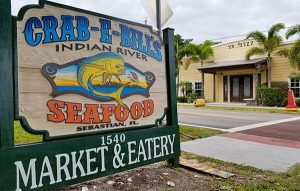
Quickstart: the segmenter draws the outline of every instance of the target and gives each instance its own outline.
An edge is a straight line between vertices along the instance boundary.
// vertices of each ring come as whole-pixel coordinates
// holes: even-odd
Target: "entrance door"
[[[231,96],[231,101],[234,102],[244,102],[243,99],[252,98],[253,94],[253,90],[252,75],[246,75],[242,76],[231,76],[230,82],[231,88],[230,94]]]

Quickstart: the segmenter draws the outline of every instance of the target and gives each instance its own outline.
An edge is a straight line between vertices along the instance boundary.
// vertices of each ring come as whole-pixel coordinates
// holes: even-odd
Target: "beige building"
[[[204,97],[207,102],[243,102],[247,99],[254,99],[256,95],[256,88],[262,84],[267,82],[267,60],[265,56],[261,56],[251,57],[251,60],[245,60],[245,54],[248,49],[257,45],[256,41],[252,40],[242,40],[226,43],[218,44],[213,47],[215,55],[206,61],[202,67],[200,63],[192,63],[186,71],[183,67],[180,68],[179,77],[179,81],[188,81],[192,87],[193,91],[198,93],[201,97],[204,91]],[[291,76],[292,72],[296,72],[290,65],[287,58],[279,56],[272,56],[271,75],[271,82],[288,82],[291,89],[293,89],[296,98],[300,98],[300,88],[299,81]],[[278,48],[288,48],[292,46],[294,42],[286,42]],[[178,95],[182,95],[181,90]]]

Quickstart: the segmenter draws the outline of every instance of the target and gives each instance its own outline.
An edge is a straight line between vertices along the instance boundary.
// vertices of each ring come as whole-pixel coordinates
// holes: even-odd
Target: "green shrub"
[[[289,87],[288,82],[280,81],[278,82],[272,82],[271,85],[272,88],[270,89],[276,89],[278,90],[269,90],[275,92],[276,91],[276,97],[272,98],[268,98],[264,96],[264,98],[260,97],[263,95],[259,95],[259,89],[268,89],[266,83],[262,84],[262,88],[258,88],[257,94],[258,94],[257,98],[258,102],[259,105],[270,106],[281,106],[283,107],[287,105],[287,99]],[[272,103],[272,101],[277,101],[274,103]],[[268,90],[263,90],[264,92]],[[269,101],[267,100],[265,99],[269,99]]]
[[[289,89],[289,87],[288,82],[283,81],[279,81],[277,82],[273,82],[271,83],[271,87],[280,88],[287,90]],[[263,87],[267,87],[267,83],[263,83],[262,86]]]
[[[178,98],[177,96],[177,101],[180,103],[186,103],[187,102],[187,98],[183,96],[179,96]]]
[[[283,96],[283,94],[282,89],[278,88],[268,88],[262,87],[257,89],[257,99],[259,104],[265,106],[282,106],[282,104],[284,101],[285,96]]]
[[[299,108],[300,106],[300,99],[296,99],[296,103]]]
[[[199,98],[199,95],[196,93],[188,93],[187,96],[187,98],[189,102],[193,102],[194,100]]]
[[[272,85],[272,87],[276,88],[280,88],[281,95],[282,97],[287,99],[288,94],[289,86],[288,82],[273,82]],[[285,105],[280,105],[283,106],[287,106]]]
[[[282,101],[281,107],[282,106],[283,107],[287,106],[288,102],[288,98],[286,97],[284,97]]]

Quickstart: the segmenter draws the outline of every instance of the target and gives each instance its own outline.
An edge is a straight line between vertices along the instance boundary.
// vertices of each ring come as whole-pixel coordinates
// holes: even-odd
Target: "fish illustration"
[[[139,81],[138,78],[137,74],[133,72],[130,72],[131,74],[132,75],[128,74],[128,78],[135,82],[138,82]]]
[[[64,64],[50,63],[46,63],[41,69],[41,73],[49,82],[52,88],[51,96],[55,97],[66,94],[78,94],[94,100],[102,102],[115,101],[122,106],[126,107],[122,100],[130,96],[136,95],[140,95],[148,98],[150,95],[150,89],[156,80],[154,73],[147,71],[143,72],[131,64],[124,61],[122,57],[117,54],[109,52],[103,52],[93,56],[81,58]]]
[[[100,96],[110,97],[116,100],[122,107],[126,107],[121,98],[121,94],[123,90],[127,84],[122,85],[120,88],[113,92],[108,93],[97,91],[92,85],[93,79],[97,77],[102,76],[102,85],[110,83],[113,76],[115,76],[121,83],[121,80],[119,76],[125,74],[125,65],[124,61],[122,57],[114,53],[110,52],[101,53],[83,60],[78,67],[77,76],[79,84],[85,89],[91,93]]]

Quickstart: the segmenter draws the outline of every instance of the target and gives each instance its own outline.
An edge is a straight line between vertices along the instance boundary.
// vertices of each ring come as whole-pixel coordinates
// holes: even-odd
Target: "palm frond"
[[[189,45],[185,46],[184,51],[185,51],[187,56],[190,56],[198,54],[197,53],[198,45],[194,44],[187,44]]]
[[[179,84],[176,85],[179,87],[184,87],[187,82],[185,81],[180,81]]]
[[[291,78],[295,78],[299,80],[300,78],[300,72],[293,72],[287,77]]]
[[[300,24],[298,24],[291,27],[291,28],[287,30],[286,35],[286,39],[287,39],[292,36],[298,33],[300,36]]]
[[[183,65],[183,66],[186,71],[189,67],[191,63],[198,62],[200,61],[199,57],[197,55],[193,55],[189,57]]]
[[[207,40],[202,43],[203,44],[198,45],[197,54],[200,60],[203,61],[207,59],[211,56],[214,56],[214,51],[212,47],[213,43],[212,41],[208,40]]]
[[[180,49],[179,48],[179,52],[178,50],[176,57],[177,55],[178,60],[182,60],[188,53],[186,49],[184,48]]]
[[[213,41],[209,40],[205,40],[202,44],[202,46],[207,47],[209,47],[213,45]]]
[[[289,55],[289,59],[291,66],[295,69],[300,70],[300,40],[297,40],[293,47],[291,49]]]
[[[203,47],[203,48],[200,55],[199,56],[201,60],[207,60],[211,55],[213,58],[214,54],[214,50],[210,47]]]
[[[282,37],[278,35],[274,35],[274,36],[267,38],[264,44],[264,48],[269,55],[270,55],[279,47],[282,42]]]
[[[247,60],[249,60],[251,56],[258,55],[262,55],[266,54],[266,51],[261,47],[254,47],[250,48],[246,53],[245,58]]]
[[[191,61],[187,60],[188,61],[184,62],[183,67],[185,70],[189,70],[188,69],[191,63]]]
[[[268,31],[268,37],[270,38],[276,35],[277,35],[277,33],[281,30],[285,28],[285,24],[283,23],[276,23],[278,24],[274,24]]]
[[[276,55],[284,57],[288,57],[289,55],[289,50],[287,49],[282,49],[278,50],[275,54]]]
[[[252,38],[257,41],[257,43],[261,45],[264,44],[265,41],[267,37],[262,32],[258,31],[252,31],[254,32],[249,32],[251,33],[247,34],[246,39]]]
[[[213,43],[212,41],[207,40],[202,43],[203,44],[198,45],[194,44],[189,44],[181,51],[185,53],[185,55],[189,57],[186,62],[186,63],[183,64],[186,71],[192,62],[197,62],[202,61],[207,59],[211,56],[214,56],[214,51],[212,47]]]

